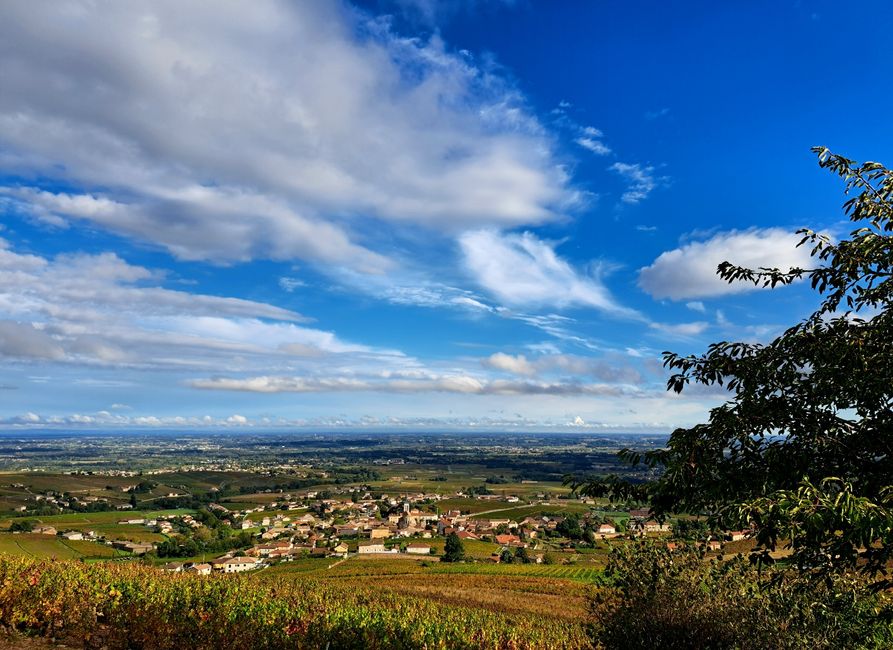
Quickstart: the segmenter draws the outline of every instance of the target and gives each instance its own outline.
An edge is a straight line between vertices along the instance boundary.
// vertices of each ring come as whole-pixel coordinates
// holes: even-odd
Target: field
[[[569,494],[570,490],[559,482],[552,481],[530,482],[512,481],[510,467],[502,469],[465,464],[452,469],[433,469],[429,466],[408,464],[389,467],[378,468],[382,474],[389,475],[387,479],[367,483],[375,490],[394,490],[405,491],[416,490],[426,492],[456,492],[475,486],[486,485],[496,495],[505,494],[523,496],[531,496],[541,493],[553,496]],[[507,474],[508,483],[485,484],[487,478]]]
[[[193,514],[194,510],[180,509],[179,510],[149,511],[109,511],[85,513],[66,513],[66,514],[11,518],[1,523],[2,528],[7,528],[14,521],[28,520],[58,527],[80,529],[89,526],[115,524],[120,520],[141,518],[152,519],[161,516],[174,516],[186,514]]]
[[[441,512],[446,512],[450,510],[458,510],[464,513],[477,513],[494,509],[510,507],[511,504],[508,504],[503,501],[488,501],[469,498],[463,498],[457,497],[442,500],[438,502],[438,506]]]
[[[537,517],[546,514],[557,514],[562,515],[575,513],[580,514],[587,512],[594,507],[582,503],[569,501],[565,502],[513,506],[509,504],[502,504],[488,514],[475,514],[471,518],[484,518],[521,520],[527,517]]]
[[[261,582],[290,581],[297,585],[308,579],[359,587],[373,583],[380,589],[393,593],[450,605],[485,609],[489,611],[530,614],[545,618],[568,621],[581,621],[586,617],[587,591],[600,570],[593,565],[575,566],[558,565],[471,563],[450,564],[398,558],[354,558],[341,562],[326,560],[306,560],[278,565],[255,574],[252,578]]]
[[[477,540],[463,540],[463,547],[467,556],[480,559],[487,559],[494,553],[499,552],[501,546],[495,543]],[[413,541],[430,545],[434,550],[436,555],[442,555],[444,551],[445,539],[439,538],[440,539],[420,540],[411,540]]]
[[[48,562],[0,555],[0,625],[36,635],[50,635],[77,643],[93,642],[98,631],[107,647],[140,647],[146,650],[187,647],[203,650],[226,650],[260,646],[269,650],[316,648],[436,649],[485,647],[494,650],[583,650],[593,647],[584,630],[587,586],[567,580],[516,576],[454,575],[399,574],[351,575],[343,569],[350,561],[331,569],[309,570],[302,563],[291,570],[263,570],[254,575],[204,577],[165,573],[149,567],[127,563]]]
[[[88,541],[70,541],[58,537],[38,534],[0,534],[0,553],[45,558],[72,559],[85,558],[107,558],[121,556],[119,552],[106,545]]]
[[[195,511],[182,509],[162,511],[114,511],[87,513],[69,513],[65,514],[30,517],[20,517],[0,522],[0,529],[7,530],[13,521],[26,520],[53,526],[60,530],[91,530],[102,536],[112,540],[127,540],[137,542],[159,542],[165,540],[165,536],[151,531],[143,525],[121,524],[116,523],[124,519],[137,518],[151,519],[160,516],[187,514]]]
[[[516,614],[529,614],[552,620],[579,621],[586,618],[587,593],[594,578],[601,571],[591,565],[577,567],[557,565],[472,563],[449,564],[402,558],[353,558],[342,562],[307,559],[275,566],[253,575],[252,579],[265,583],[289,582],[298,585],[309,579],[329,584],[353,585],[359,588],[372,584],[382,591],[443,604]]]
[[[259,522],[266,518],[272,519],[279,515],[290,518],[293,520],[301,516],[307,512],[307,508],[300,508],[295,510],[274,510],[249,513],[246,517],[247,520],[252,521]]]

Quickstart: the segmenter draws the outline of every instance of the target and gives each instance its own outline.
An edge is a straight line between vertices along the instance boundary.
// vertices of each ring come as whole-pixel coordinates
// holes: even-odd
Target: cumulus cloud
[[[99,412],[94,414],[53,415],[45,416],[30,413],[0,420],[0,424],[13,428],[46,427],[66,428],[79,427],[91,428],[99,426],[130,426],[149,429],[167,427],[185,428],[286,427],[290,430],[297,428],[318,430],[322,428],[339,429],[363,429],[392,431],[398,429],[442,431],[452,429],[464,430],[468,429],[502,431],[510,430],[539,431],[565,428],[569,426],[595,431],[665,432],[671,425],[665,422],[628,422],[622,423],[585,420],[579,415],[570,422],[564,419],[522,417],[519,413],[515,417],[471,416],[436,417],[432,416],[409,417],[364,415],[351,417],[342,415],[305,418],[263,417],[244,417],[244,421],[226,417],[180,415],[164,416],[147,415],[130,417]]]
[[[677,300],[714,297],[751,291],[757,288],[753,284],[741,282],[730,284],[721,279],[717,274],[717,266],[724,261],[749,268],[776,267],[785,270],[793,267],[808,268],[810,263],[809,249],[804,247],[796,248],[800,238],[792,232],[779,228],[769,228],[719,233],[704,241],[692,242],[662,254],[650,265],[639,270],[638,285],[655,298]]]
[[[451,232],[485,223],[500,227],[545,222],[578,199],[553,152],[552,142],[512,85],[463,54],[452,54],[438,37],[411,40],[391,33],[386,23],[339,3],[259,0],[248,6],[234,1],[183,3],[167,0],[141,5],[73,0],[62,5],[38,1],[5,5],[0,26],[0,171],[26,178],[41,177],[82,190],[65,192],[34,186],[6,187],[5,196],[16,208],[57,225],[77,220],[162,246],[181,259],[221,262],[299,258],[371,272],[384,272],[393,264],[357,233],[370,231],[360,220],[416,225]]]
[[[530,376],[536,374],[536,370],[523,354],[515,356],[499,352],[494,354],[487,358],[482,360],[482,365],[494,369],[504,371],[515,374]]]
[[[465,266],[477,283],[505,304],[510,306],[555,307],[582,306],[595,308],[616,316],[634,318],[638,316],[634,311],[619,304],[598,278],[581,274],[557,254],[552,246],[530,233],[516,234],[501,233],[491,230],[477,230],[464,233],[459,239]]]

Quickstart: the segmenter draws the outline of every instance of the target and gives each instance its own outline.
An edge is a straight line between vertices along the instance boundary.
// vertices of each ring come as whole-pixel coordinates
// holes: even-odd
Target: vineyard
[[[490,592],[503,591],[509,586],[490,576],[450,576],[468,581],[463,589],[473,591],[480,602],[474,607],[451,601],[447,592],[440,601],[416,597],[411,590],[424,585],[408,581],[405,593],[397,593],[380,577],[355,577],[348,581],[314,579],[313,574],[271,575],[262,581],[244,576],[194,576],[166,573],[136,564],[48,561],[0,555],[0,625],[23,634],[49,637],[94,646],[163,650],[186,647],[200,649],[283,648],[370,648],[379,650],[402,649],[489,648],[499,650],[592,648],[580,619],[568,620],[558,616],[544,617],[525,609],[526,591],[515,588],[516,608],[497,612],[489,604]],[[565,594],[565,582],[551,581],[551,597],[555,606],[568,599],[582,597],[582,592]]]
[[[91,558],[106,557],[114,557],[121,554],[109,546],[88,541],[76,540],[66,540],[58,537],[36,534],[1,534],[0,539],[0,553],[4,553],[42,558],[76,559],[84,557]]]
[[[307,560],[279,565],[255,574],[252,578],[261,582],[288,581],[299,584],[308,578],[323,583],[355,586],[362,589],[371,584],[380,590],[449,605],[484,609],[503,613],[534,614],[545,619],[580,621],[586,619],[587,597],[593,581],[600,571],[592,565],[575,566],[523,564],[462,563],[454,564],[394,559],[372,559],[352,558],[347,561],[333,564],[330,560]]]
[[[481,564],[440,564],[430,569],[431,573],[446,574],[471,574],[492,575],[531,576],[564,579],[585,582],[591,582],[602,573],[601,569],[592,564],[578,565],[506,564]]]

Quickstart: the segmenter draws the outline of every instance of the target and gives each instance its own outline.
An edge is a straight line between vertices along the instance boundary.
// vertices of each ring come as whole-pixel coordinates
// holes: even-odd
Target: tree
[[[442,561],[447,562],[458,562],[463,560],[465,556],[464,545],[462,541],[456,533],[451,533],[447,536],[445,544],[444,553],[442,557]]]
[[[645,463],[662,472],[654,483],[635,485],[616,479],[576,482],[585,494],[649,501],[657,517],[673,512],[705,513],[713,525],[753,527],[763,561],[781,540],[790,540],[797,566],[827,578],[834,572],[858,569],[876,577],[893,553],[893,302],[893,172],[874,162],[859,164],[822,148],[814,148],[820,166],[843,178],[848,199],[843,210],[858,227],[840,242],[812,230],[801,230],[801,245],[811,246],[812,268],[743,268],[726,261],[717,268],[724,280],[774,288],[804,280],[820,295],[816,311],[768,343],[714,342],[703,355],[685,356],[664,352],[664,365],[672,371],[667,388],[679,393],[692,384],[725,388],[728,401],[710,411],[707,422],[673,432],[666,447],[641,455],[625,449],[621,457],[634,464]],[[890,581],[878,580],[877,587],[890,586]]]

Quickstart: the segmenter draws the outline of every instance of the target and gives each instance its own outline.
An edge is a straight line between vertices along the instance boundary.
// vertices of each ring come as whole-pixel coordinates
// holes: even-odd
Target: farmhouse
[[[212,565],[208,563],[195,563],[187,566],[184,570],[185,572],[192,573],[199,575],[209,575],[212,570]]]
[[[648,533],[651,532],[669,532],[670,528],[669,524],[665,523],[662,524],[655,520],[649,520],[644,523],[643,528],[644,532]]]
[[[601,524],[597,530],[598,534],[603,535],[611,535],[616,534],[616,529],[614,525],[608,524]]]
[[[431,552],[431,546],[427,544],[421,543],[409,543],[406,548],[407,553],[429,555]]]
[[[111,544],[114,548],[127,551],[135,555],[142,555],[153,550],[154,550],[154,545],[150,543],[142,543],[127,541],[116,541]]]
[[[380,542],[369,542],[367,543],[360,543],[358,547],[358,552],[361,554],[370,554],[385,553],[389,552],[386,548],[384,544]]]
[[[258,562],[252,558],[244,557],[235,557],[231,558],[223,557],[211,561],[211,564],[214,569],[228,574],[252,570],[258,567]]]
[[[374,528],[370,529],[369,533],[369,537],[371,540],[382,539],[386,539],[391,537],[391,533],[390,529],[381,527],[379,528]]]

